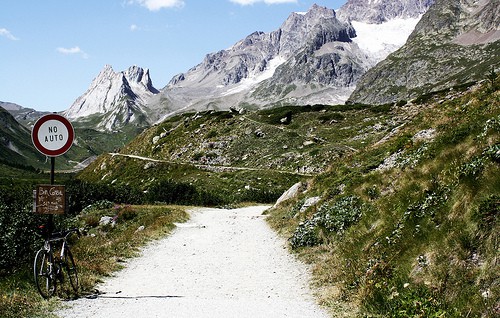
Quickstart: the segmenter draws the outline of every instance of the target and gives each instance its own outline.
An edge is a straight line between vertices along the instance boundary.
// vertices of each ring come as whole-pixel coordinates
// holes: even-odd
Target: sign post
[[[73,127],[69,121],[63,116],[56,114],[49,114],[40,118],[34,125],[31,136],[33,144],[38,151],[45,155],[50,157],[51,161],[50,180],[50,185],[38,185],[35,196],[34,209],[35,213],[49,214],[48,227],[48,233],[51,233],[53,229],[53,214],[63,214],[65,209],[65,195],[64,186],[58,186],[54,185],[55,179],[55,157],[62,155],[70,149],[73,143],[75,134]]]

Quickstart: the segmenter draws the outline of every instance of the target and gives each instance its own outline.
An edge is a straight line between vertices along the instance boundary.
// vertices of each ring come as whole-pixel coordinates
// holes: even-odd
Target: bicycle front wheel
[[[36,254],[34,262],[34,275],[35,283],[39,292],[43,298],[47,299],[54,295],[56,291],[56,278],[53,269],[54,269],[52,255],[48,250],[41,248]]]
[[[78,294],[78,275],[76,266],[71,252],[69,248],[65,251],[64,260],[65,268],[69,278],[70,283],[74,291],[74,292]]]

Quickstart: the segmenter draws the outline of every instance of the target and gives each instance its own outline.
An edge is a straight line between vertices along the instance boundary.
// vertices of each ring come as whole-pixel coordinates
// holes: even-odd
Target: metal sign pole
[[[55,175],[55,157],[51,157],[51,163],[50,180],[50,185],[53,185],[55,182],[55,178],[54,173]]]
[[[50,181],[50,185],[54,185],[55,181],[55,157],[50,157],[51,159]],[[54,231],[54,227],[53,214],[49,214],[48,219],[47,229],[48,231],[48,235]]]

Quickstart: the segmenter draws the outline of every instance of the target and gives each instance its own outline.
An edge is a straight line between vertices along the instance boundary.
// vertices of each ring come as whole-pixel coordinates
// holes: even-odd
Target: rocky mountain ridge
[[[424,14],[435,1],[436,0],[420,0],[418,1],[410,0],[349,0],[338,10],[337,14],[339,19],[347,21],[356,21],[368,23],[379,24],[395,19],[400,19],[417,18]]]
[[[306,13],[292,13],[279,29],[270,33],[258,32],[253,33],[226,50],[208,54],[203,62],[192,68],[188,72],[175,76],[171,81],[162,91],[162,98],[168,101],[168,108],[173,111],[189,108],[196,110],[209,108],[228,109],[242,103],[259,103],[259,97],[263,99],[262,104],[269,103],[267,92],[257,96],[250,96],[253,90],[261,83],[269,79],[276,80],[275,72],[301,50],[311,44],[313,52],[326,42],[341,41],[347,42],[356,35],[350,24],[341,22],[336,19],[334,10],[315,5]],[[280,79],[289,83],[292,79]]]
[[[19,165],[23,165],[27,166],[32,165],[31,157],[41,161],[45,157],[37,152],[31,143],[31,134],[29,129],[19,123],[10,112],[10,110],[18,109],[18,105],[10,103],[2,103],[0,106],[0,161],[11,162]],[[9,111],[2,107],[5,106],[10,109]]]
[[[461,85],[485,79],[489,73],[497,71],[500,67],[500,7],[496,0],[483,0],[479,1],[465,0],[456,1],[446,0],[436,0],[434,4],[422,18],[409,38],[406,44],[364,75],[348,101],[375,104],[380,104],[402,100],[408,100],[430,92],[449,88],[455,85]]]
[[[27,108],[17,104],[9,102],[4,102],[0,101],[0,107],[6,110],[14,117],[16,121],[22,124],[26,127],[31,127],[37,119],[44,115],[50,113],[48,112],[38,111],[31,108]]]
[[[411,18],[391,29],[383,28],[372,30],[373,20],[358,26],[364,28],[358,36],[353,24],[358,17],[358,13],[366,6],[366,1],[350,0],[339,11],[339,18],[333,9],[314,5],[306,13],[292,13],[278,30],[268,33],[256,31],[235,44],[231,48],[208,54],[203,61],[186,72],[175,76],[160,92],[153,85],[148,71],[134,65],[123,72],[115,72],[110,65],[106,65],[83,95],[78,98],[63,114],[71,120],[101,131],[119,131],[126,126],[144,127],[177,113],[210,109],[220,109],[241,108],[256,109],[287,104],[303,105],[312,104],[339,104],[345,102],[354,89],[359,78],[369,69],[403,44],[426,5],[418,5],[421,0],[400,0],[381,6],[373,6],[370,0],[369,5],[380,12],[379,17],[384,17],[376,26],[383,26],[394,17]],[[379,35],[373,40],[374,31]],[[379,49],[372,48],[380,45]]]
[[[255,32],[228,49],[206,55],[203,62],[184,73],[175,76],[165,88],[149,103],[155,108],[164,109],[167,114],[189,110],[244,108],[253,109],[288,104],[304,105],[322,103],[330,104],[343,103],[353,91],[358,80],[365,72],[388,54],[401,46],[408,36],[421,13],[427,5],[404,7],[408,1],[396,1],[400,6],[393,5],[381,14],[386,22],[395,17],[412,17],[410,28],[399,27],[389,38],[401,38],[392,47],[384,44],[387,39],[377,39],[375,45],[384,45],[383,54],[361,48],[355,29],[351,23],[357,17],[354,13],[352,18],[348,13],[355,8],[360,12],[366,3],[352,0],[339,10],[343,18],[338,18],[336,11],[314,4],[307,13],[292,13],[279,29],[269,33]],[[406,8],[407,15],[398,14],[402,7]],[[373,37],[369,34],[366,38],[373,42]],[[410,3],[421,3],[414,0]]]
[[[131,66],[127,70],[120,72],[115,72],[110,65],[106,65],[96,78],[93,81],[87,91],[74,102],[69,109],[63,112],[64,116],[71,120],[82,121],[95,121],[97,130],[114,131],[127,124],[132,124],[138,126],[145,126],[149,124],[147,113],[146,105],[149,99],[159,91],[153,85],[149,74],[149,70],[136,66]]]

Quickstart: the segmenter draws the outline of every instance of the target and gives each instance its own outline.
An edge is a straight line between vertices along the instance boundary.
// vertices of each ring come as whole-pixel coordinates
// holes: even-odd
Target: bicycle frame
[[[74,232],[80,235],[78,229],[73,229],[62,232],[53,233],[46,238],[44,242],[44,246],[37,252],[34,263],[34,268],[35,282],[39,291],[42,296],[47,299],[54,295],[57,289],[58,281],[63,285],[64,281],[63,269],[66,272],[74,292],[78,294],[78,278],[77,271],[72,254],[71,254],[67,240],[70,235]],[[55,253],[59,251],[59,256]]]

